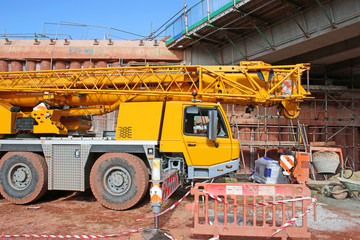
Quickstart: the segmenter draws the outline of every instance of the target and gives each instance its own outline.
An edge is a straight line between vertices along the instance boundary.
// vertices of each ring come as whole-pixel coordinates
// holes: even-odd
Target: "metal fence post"
[[[209,0],[207,0],[207,8],[208,22],[210,19],[210,7]]]

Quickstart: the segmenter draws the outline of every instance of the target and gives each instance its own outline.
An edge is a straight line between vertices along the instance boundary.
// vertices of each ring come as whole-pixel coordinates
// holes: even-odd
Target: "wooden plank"
[[[334,141],[328,141],[326,145],[326,142],[312,142],[311,141],[310,146],[315,147],[320,147],[331,146],[335,146],[336,144],[336,142]]]
[[[346,86],[332,86],[316,85],[310,85],[309,88],[310,91],[315,90],[319,90],[336,91],[345,91],[350,89]]]

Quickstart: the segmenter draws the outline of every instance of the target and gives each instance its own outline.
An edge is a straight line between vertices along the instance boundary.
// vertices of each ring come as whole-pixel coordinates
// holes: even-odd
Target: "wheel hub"
[[[110,169],[109,169],[104,176],[104,181],[106,190],[111,193],[115,195],[122,195],[126,193],[130,187],[131,185],[131,177],[129,173],[125,168],[119,167],[114,167]]]
[[[115,172],[113,173],[112,173],[109,180],[111,184],[117,187],[119,187],[124,183],[124,174],[121,172]],[[126,180],[125,178],[125,182]],[[126,178],[126,175],[125,177]]]
[[[27,175],[26,170],[22,169],[20,169],[16,171],[14,175],[15,179],[21,182],[25,182],[24,181],[27,177]]]
[[[32,176],[31,173],[30,169],[27,165],[23,164],[16,164],[11,168],[9,172],[8,179],[10,184],[13,188],[18,190],[22,190],[26,188],[30,185]]]

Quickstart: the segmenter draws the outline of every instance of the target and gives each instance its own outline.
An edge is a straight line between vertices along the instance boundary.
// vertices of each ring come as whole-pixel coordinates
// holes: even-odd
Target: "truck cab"
[[[158,141],[156,156],[167,159],[164,163],[165,168],[178,168],[186,176],[186,180],[197,179],[207,179],[216,177],[234,171],[238,169],[239,155],[239,144],[238,140],[233,138],[230,126],[225,113],[220,104],[208,103],[199,103],[176,101],[170,101],[168,102],[150,102],[124,103],[120,104],[118,121],[117,126],[116,139],[120,141],[142,141],[147,140]],[[212,140],[210,137],[210,132],[213,132]],[[214,113],[211,118],[211,113]]]

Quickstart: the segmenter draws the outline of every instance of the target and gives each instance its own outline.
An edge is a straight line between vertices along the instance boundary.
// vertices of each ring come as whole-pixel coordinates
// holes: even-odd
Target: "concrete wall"
[[[183,58],[183,52],[181,49],[177,50],[168,50],[165,46],[165,42],[144,41],[141,43],[138,41],[112,41],[111,46],[108,41],[99,41],[96,43],[92,40],[71,40],[68,45],[64,40],[58,40],[53,43],[48,40],[39,40],[36,42],[33,40],[11,40],[11,44],[6,44],[6,40],[0,39],[0,71],[8,71],[36,70],[36,64],[40,62],[40,70],[68,68],[99,67],[118,66],[119,61],[124,63],[133,62],[181,62]]]

